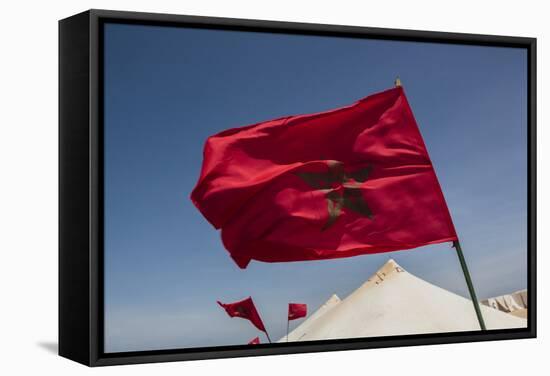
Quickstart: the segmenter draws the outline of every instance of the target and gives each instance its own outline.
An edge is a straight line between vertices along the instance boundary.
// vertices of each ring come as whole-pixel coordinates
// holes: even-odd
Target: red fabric
[[[258,312],[257,311],[251,297],[246,298],[246,299],[232,303],[225,304],[218,301],[217,302],[227,313],[231,317],[238,317],[246,319],[250,321],[255,327],[264,332],[266,332],[266,330]]]
[[[259,337],[256,337],[247,343],[250,345],[253,345],[260,344],[260,340]]]
[[[304,317],[306,317],[307,313],[307,304],[289,303],[288,312],[288,320],[293,320],[298,319]]]
[[[204,160],[199,180],[190,197],[203,216],[221,231],[223,244],[238,265],[244,269],[252,259],[267,262],[281,262],[338,258],[408,249],[431,244],[457,240],[457,236],[433,167],[419,130],[402,88],[398,87],[365,98],[349,106],[321,113],[286,117],[240,128],[230,129],[208,138],[204,150]]]

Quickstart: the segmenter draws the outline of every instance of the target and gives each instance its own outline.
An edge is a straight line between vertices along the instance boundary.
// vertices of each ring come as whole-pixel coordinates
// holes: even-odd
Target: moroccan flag
[[[253,345],[260,344],[260,340],[259,337],[256,337],[247,343],[250,345]]]
[[[250,321],[255,327],[264,332],[266,332],[264,325],[256,309],[251,297],[246,298],[246,299],[232,303],[224,304],[218,301],[217,302],[227,313],[231,317],[238,317],[246,319]]]
[[[207,139],[200,178],[190,197],[195,205],[213,226],[221,230],[223,244],[239,267],[246,268],[250,261],[280,262],[327,259],[410,249],[430,244],[457,241],[457,236],[430,158],[402,86],[366,97],[351,105],[320,113],[285,117],[240,128],[226,130]]]
[[[289,303],[288,312],[288,320],[293,320],[298,319],[304,317],[306,317],[307,313],[307,304]]]

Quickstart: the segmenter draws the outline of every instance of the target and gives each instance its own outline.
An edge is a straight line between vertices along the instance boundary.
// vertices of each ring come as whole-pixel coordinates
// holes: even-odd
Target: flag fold
[[[232,303],[225,304],[218,301],[217,302],[226,312],[230,317],[237,317],[249,320],[256,328],[262,331],[267,333],[264,325],[251,297],[246,298],[246,299]]]
[[[221,230],[223,244],[239,267],[246,268],[250,261],[281,262],[329,259],[415,248],[426,245],[457,240],[457,236],[429,155],[402,87],[398,87],[363,98],[352,105],[316,114],[291,116],[225,131],[208,138],[204,148],[204,158],[200,177],[191,195],[193,203],[214,227]]]
[[[304,317],[306,317],[307,313],[307,305],[305,304],[293,303],[289,303],[288,310],[288,321],[298,319]]]

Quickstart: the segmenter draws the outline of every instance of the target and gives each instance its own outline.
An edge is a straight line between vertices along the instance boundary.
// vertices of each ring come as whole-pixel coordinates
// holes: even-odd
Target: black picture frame
[[[281,354],[467,342],[527,338],[536,338],[536,38],[436,32],[237,19],[99,10],[90,10],[59,21],[59,355],[86,365],[92,366]],[[253,347],[244,345],[116,353],[104,353],[103,345],[102,190],[103,185],[102,136],[102,83],[103,77],[102,24],[115,21],[120,23],[179,26],[201,28],[310,35],[341,36],[351,38],[433,42],[437,43],[525,48],[528,53],[528,188],[527,192],[528,212],[528,328],[515,329],[384,337],[306,342],[262,344]]]

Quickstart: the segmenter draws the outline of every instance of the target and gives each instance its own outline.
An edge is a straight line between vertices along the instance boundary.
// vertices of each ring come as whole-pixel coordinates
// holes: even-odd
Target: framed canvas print
[[[463,34],[92,10],[62,20],[59,24],[60,151],[59,354],[89,366],[523,338],[536,336],[535,169],[536,40],[531,38]]]

